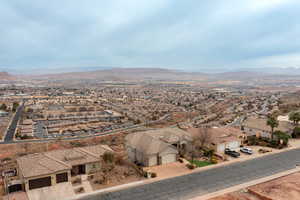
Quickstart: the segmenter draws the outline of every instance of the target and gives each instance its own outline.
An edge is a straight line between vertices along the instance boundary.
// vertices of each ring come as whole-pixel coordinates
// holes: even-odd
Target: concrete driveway
[[[3,200],[28,200],[28,198],[26,192],[15,192],[8,195],[4,196],[3,195]]]
[[[28,191],[27,193],[29,200],[60,200],[75,196],[75,194],[71,183],[67,182],[68,183],[60,183],[54,186],[41,188]]]
[[[189,173],[193,172],[192,171],[186,167],[186,164],[178,162],[173,162],[175,163],[169,163],[167,164],[150,167],[145,167],[144,170],[149,172],[153,172],[157,174],[157,178],[155,179],[162,179],[177,176],[183,175]]]

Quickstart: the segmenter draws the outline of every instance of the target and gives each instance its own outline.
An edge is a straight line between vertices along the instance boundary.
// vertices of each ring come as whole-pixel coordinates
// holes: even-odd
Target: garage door
[[[46,178],[41,178],[37,179],[29,180],[29,189],[32,190],[30,189],[35,189],[45,187],[51,186],[51,177],[44,177]]]
[[[14,185],[8,186],[8,192],[11,193],[19,191],[22,191],[22,185],[20,184],[16,184]]]
[[[163,155],[161,158],[161,164],[165,164],[173,162],[176,162],[176,154],[165,154],[167,155]]]
[[[62,173],[60,174],[56,174],[56,181],[57,183],[68,182],[68,174],[66,173]]]
[[[231,142],[227,144],[227,148],[234,149],[240,148],[239,147],[240,145],[238,141],[234,141],[232,142]]]

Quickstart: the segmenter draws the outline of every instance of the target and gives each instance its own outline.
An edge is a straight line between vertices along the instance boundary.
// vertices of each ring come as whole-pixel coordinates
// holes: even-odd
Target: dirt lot
[[[122,163],[117,163],[112,166],[114,167],[103,167],[102,172],[98,172],[90,181],[91,187],[92,185],[93,190],[97,190],[106,188],[114,186],[128,183],[138,181],[145,179],[134,167],[127,162],[120,162]]]
[[[299,200],[300,198],[300,172],[283,177],[279,178],[260,184],[253,186],[241,191],[235,192],[210,199],[211,200],[267,200]]]

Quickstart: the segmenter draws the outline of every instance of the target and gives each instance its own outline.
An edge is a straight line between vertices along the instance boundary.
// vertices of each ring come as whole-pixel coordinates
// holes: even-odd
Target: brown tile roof
[[[113,152],[113,150],[107,145],[95,145],[91,146],[88,146],[80,148],[80,150],[91,153],[92,154],[98,157],[102,156],[105,152]]]
[[[163,141],[170,144],[173,144],[184,139],[185,140],[192,140],[190,134],[185,131],[178,128],[161,128],[163,129],[152,130],[145,132],[146,134],[150,135],[155,138]]]
[[[21,157],[17,159],[17,162],[20,169],[20,172],[25,178],[38,176],[52,174],[57,172],[71,169],[71,166],[59,161],[52,158],[43,153],[39,153],[41,154],[33,154]]]
[[[95,162],[100,161],[98,157],[87,152],[80,150],[80,148],[72,148],[74,149],[69,149],[50,151],[46,153],[46,154],[63,162],[69,165],[73,166],[78,165]]]
[[[109,151],[114,151],[106,145],[96,145],[94,146],[90,146],[86,147],[69,149],[49,151],[49,152],[33,154],[17,158],[17,162],[20,169],[20,172],[25,178],[39,176],[52,174],[61,171],[66,170],[70,170],[73,166],[83,164],[91,163],[100,161],[100,156],[104,154],[104,152]]]
[[[151,155],[163,152],[164,151],[167,149],[173,150],[176,154],[177,150],[170,145],[160,140],[149,135],[145,132],[143,133],[134,133],[127,135],[125,139],[126,141],[126,145],[127,145],[138,150],[138,151],[143,153],[146,155]]]
[[[208,128],[208,132],[210,141],[207,141],[207,143],[221,144],[224,143],[239,140],[240,136],[244,135],[243,134],[243,132],[239,129],[231,127],[214,127],[212,128]],[[192,128],[188,129],[188,131],[192,136],[194,138],[196,138],[198,133],[199,128]]]

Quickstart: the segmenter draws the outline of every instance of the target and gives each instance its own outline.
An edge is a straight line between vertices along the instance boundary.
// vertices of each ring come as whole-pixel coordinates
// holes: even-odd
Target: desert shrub
[[[216,156],[212,156],[211,159],[211,163],[216,164],[218,163],[218,160]]]
[[[158,175],[154,172],[151,173],[151,178],[156,178],[157,176]]]
[[[82,182],[81,178],[77,178],[75,179],[74,179],[72,183],[75,184],[80,184]]]
[[[247,140],[248,145],[258,145],[258,138],[257,140],[256,136],[249,136]]]
[[[148,176],[148,172],[144,171],[143,174],[143,175],[146,179]]]
[[[103,156],[103,158],[104,162],[109,163],[113,163],[115,159],[115,157],[113,153],[111,152],[105,152]]]
[[[84,192],[84,188],[82,187],[80,187],[76,189],[76,193],[83,193]]]
[[[272,142],[271,140],[267,146],[273,148],[277,148],[279,143],[278,142],[277,140],[272,140]]]
[[[196,168],[195,167],[193,164],[186,164],[186,166],[187,168],[192,170]]]
[[[293,131],[292,136],[294,138],[298,138],[300,135],[300,127],[295,127]]]

